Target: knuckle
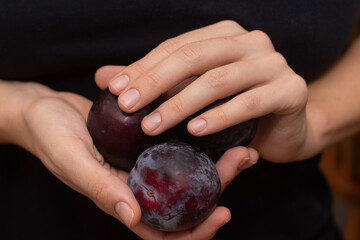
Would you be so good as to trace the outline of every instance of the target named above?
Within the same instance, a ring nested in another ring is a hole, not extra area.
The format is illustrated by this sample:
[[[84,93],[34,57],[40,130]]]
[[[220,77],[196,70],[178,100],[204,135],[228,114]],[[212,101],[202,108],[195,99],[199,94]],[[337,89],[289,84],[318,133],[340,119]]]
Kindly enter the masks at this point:
[[[147,82],[151,88],[156,89],[160,87],[161,83],[161,77],[157,72],[153,71],[152,71],[147,74]]]
[[[108,65],[104,65],[106,66],[102,66],[96,70],[95,74],[95,78],[99,78],[103,75],[104,71],[105,73],[109,70],[111,70],[112,66]]]
[[[226,82],[225,80],[228,73],[226,70],[222,69],[215,69],[210,71],[205,74],[205,77],[207,81],[207,86],[211,88],[217,89],[221,89],[225,87],[226,86]]]
[[[184,108],[183,101],[178,97],[175,97],[171,98],[170,102],[172,111],[175,113],[183,113],[185,109]]]
[[[270,58],[270,62],[276,66],[281,67],[279,68],[284,67],[288,65],[286,60],[284,56],[278,52],[273,52],[272,54],[271,52]]]
[[[145,67],[140,61],[133,63],[130,67],[129,65],[128,71],[130,71],[136,74],[136,75],[140,75],[144,73],[146,68]]]
[[[262,45],[272,45],[272,43],[270,37],[264,32],[260,30],[254,30],[249,32],[249,36],[252,42],[254,42],[258,43]]]
[[[260,99],[257,95],[251,94],[250,94],[244,98],[243,101],[244,106],[247,111],[251,111],[251,112],[255,110],[259,107],[260,103]]]
[[[287,88],[287,89],[291,89],[291,90],[287,92],[290,94],[290,98],[291,97],[295,100],[291,102],[293,102],[295,106],[303,106],[306,104],[308,97],[308,88],[306,83],[304,79],[298,75],[296,74],[294,74],[286,80]]]
[[[180,58],[184,60],[186,62],[190,64],[196,63],[199,59],[201,57],[202,51],[202,46],[201,48],[200,44],[190,43],[192,44],[187,44],[180,48],[179,51]]]
[[[89,189],[87,189],[90,196],[93,200],[93,201],[99,203],[100,201],[101,203],[104,198],[105,187],[104,184],[100,183],[90,183],[89,181],[88,188]]]
[[[236,21],[232,20],[224,20],[219,22],[218,23],[219,27],[224,28],[224,27],[232,29],[236,29],[240,28],[240,26]]]
[[[159,45],[159,49],[164,52],[168,55],[172,54],[174,52],[179,48],[179,44],[177,39],[175,38],[171,38],[166,40]]]
[[[224,109],[220,108],[216,110],[216,114],[218,121],[222,123],[222,124],[227,123],[229,122],[230,118],[229,114],[227,112],[226,113]]]

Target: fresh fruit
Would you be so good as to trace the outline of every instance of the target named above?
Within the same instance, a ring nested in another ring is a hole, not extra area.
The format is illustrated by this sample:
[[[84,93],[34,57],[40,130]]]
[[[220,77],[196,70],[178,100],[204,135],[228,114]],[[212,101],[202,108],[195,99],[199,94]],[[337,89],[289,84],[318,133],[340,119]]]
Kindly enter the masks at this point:
[[[192,115],[180,124],[174,128],[173,136],[181,141],[186,142],[192,145],[197,147],[203,151],[211,157],[213,161],[217,161],[226,151],[234,147],[239,146],[248,146],[251,142],[255,135],[257,128],[257,119],[251,119],[245,122],[240,123],[216,133],[204,136],[199,137],[191,135],[187,130],[187,123],[193,118],[230,100],[232,98],[230,97],[223,99],[221,99],[211,104]]]
[[[230,98],[219,100],[201,110],[189,117],[177,126],[156,137],[146,135],[141,128],[141,122],[144,117],[156,109],[163,101],[160,97],[151,103],[134,113],[128,113],[124,112],[118,107],[117,96],[111,94],[109,90],[103,90],[97,97],[88,115],[87,126],[95,145],[104,158],[104,160],[113,166],[120,169],[131,170],[135,163],[137,158],[145,149],[158,143],[168,141],[172,139],[178,139],[179,141],[186,142],[202,150],[207,154],[215,161],[227,150],[236,146],[248,146],[256,133],[257,125],[257,119],[252,119],[236,125],[217,133],[201,137],[196,137],[190,134],[187,130],[187,122],[191,119],[206,111],[215,107],[229,100]]]
[[[198,149],[184,143],[178,142],[166,142],[149,148],[140,155],[134,167],[130,173],[127,184],[132,190],[142,209],[142,220],[154,228],[164,231],[179,231],[191,228],[198,224],[210,215],[215,208],[218,200],[220,196],[221,188],[220,180],[214,164],[209,157]]]
[[[116,168],[130,170],[134,165],[139,155],[147,148],[159,142],[159,137],[150,137],[143,132],[140,125],[143,118],[158,107],[161,102],[160,98],[156,100],[134,113],[127,113],[122,111],[119,107],[117,101],[117,96],[111,94],[109,90],[103,90],[97,97],[94,102],[88,115],[87,124],[88,129],[95,145],[104,158],[104,160]]]

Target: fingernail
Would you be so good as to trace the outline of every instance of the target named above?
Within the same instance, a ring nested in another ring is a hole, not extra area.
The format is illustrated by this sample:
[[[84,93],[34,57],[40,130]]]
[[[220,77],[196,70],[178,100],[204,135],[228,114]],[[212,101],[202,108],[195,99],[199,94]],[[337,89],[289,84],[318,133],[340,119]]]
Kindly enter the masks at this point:
[[[191,122],[190,125],[191,130],[195,133],[197,133],[205,129],[207,125],[207,124],[206,120],[205,120],[201,118]]]
[[[121,96],[119,100],[122,105],[129,109],[136,105],[140,98],[140,94],[139,94],[138,90],[134,89],[130,89],[122,95]]]
[[[252,159],[250,151],[248,151],[248,155],[249,154],[247,157],[243,158],[241,162],[238,167],[238,170],[241,171],[257,163],[257,159]]]
[[[129,205],[124,202],[118,202],[115,206],[115,210],[120,219],[126,226],[131,227],[132,221],[134,216],[134,212],[133,211],[129,206]]]
[[[221,227],[228,223],[231,219],[231,217],[227,219],[222,223],[223,224],[219,227]]]
[[[251,156],[251,152],[249,149],[249,157],[250,159],[249,160],[251,164],[255,164],[259,161],[258,160],[257,158],[252,158]]]
[[[249,157],[245,157],[245,159],[244,157],[238,166],[238,170],[241,171],[245,169],[247,167],[245,167],[251,158]]]
[[[144,118],[143,123],[144,127],[149,131],[152,131],[159,127],[161,123],[161,117],[160,113],[156,112],[155,112]]]
[[[249,149],[247,147],[248,152],[248,156],[243,158],[241,162],[238,167],[238,170],[241,171],[251,166],[254,163],[251,161],[251,157]]]
[[[126,75],[122,75],[112,80],[111,81],[110,83],[112,87],[118,91],[121,91],[126,88],[129,83],[129,81],[130,81],[128,76]]]

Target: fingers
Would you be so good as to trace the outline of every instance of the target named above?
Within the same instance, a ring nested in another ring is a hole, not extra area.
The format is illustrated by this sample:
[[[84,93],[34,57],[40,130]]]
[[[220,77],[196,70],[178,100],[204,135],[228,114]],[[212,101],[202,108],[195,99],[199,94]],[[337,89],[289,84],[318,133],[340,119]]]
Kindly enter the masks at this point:
[[[212,38],[228,36],[231,36],[235,34],[241,34],[247,31],[234,21],[222,21],[202,28],[187,32],[171,39],[167,40],[162,43],[143,58],[128,67],[125,71],[121,71],[110,81],[109,86],[110,91],[115,95],[119,95],[122,90],[123,90],[124,86],[125,79],[135,79],[158,64],[160,62],[186,44]]]
[[[200,224],[190,231],[183,232],[177,233],[170,233],[165,235],[164,239],[167,240],[179,240],[183,239],[198,240],[206,240],[210,239],[215,235],[219,228],[226,224],[231,218],[231,214],[229,210],[227,208],[223,207],[217,207],[211,215]]]
[[[181,82],[181,81],[194,75],[200,75],[209,70],[220,65],[233,61],[239,57],[239,54],[233,49],[237,46],[240,46],[230,39],[218,38],[210,40],[192,43],[189,45],[185,45],[155,66],[151,69],[143,73],[142,75],[135,79],[131,76],[127,75],[130,79],[129,84],[119,95],[119,105],[123,110],[131,112],[135,111],[147,104],[160,95]],[[222,58],[217,57],[221,54],[223,54]],[[133,94],[136,90],[137,95]],[[222,46],[220,47],[211,47],[213,46]]]
[[[260,41],[255,41],[254,33],[248,33],[237,36],[213,38],[186,44],[182,46],[167,57],[148,70],[143,72],[140,76],[136,77],[126,73],[134,66],[129,66],[124,70],[121,82],[124,88],[119,90],[119,105],[124,111],[131,112],[136,111],[185,79],[195,75],[200,75],[214,68],[240,60],[251,53],[256,47],[257,51],[264,48]]]
[[[141,222],[132,228],[131,229],[135,234],[144,239],[149,240],[156,240],[160,239],[167,240],[180,240],[184,239],[191,240],[202,240],[202,239],[206,240],[210,239],[215,235],[219,228],[226,224],[231,218],[231,213],[227,208],[223,207],[217,207],[211,215],[201,223],[194,228],[185,231],[177,232],[163,232],[156,230]]]
[[[200,240],[201,239],[210,239],[215,235],[219,228],[223,226],[228,222],[229,222],[231,218],[231,214],[229,210],[227,208],[223,207],[217,207],[213,213],[203,222],[195,228],[192,230],[192,234],[191,235],[192,239]]]
[[[119,105],[125,112],[134,112],[161,95],[172,96],[142,120],[142,130],[149,135],[158,135],[216,100],[230,96],[234,96],[232,100],[197,116],[188,123],[188,131],[194,135],[201,136],[213,133],[253,118],[258,118],[271,115],[271,124],[277,126],[271,129],[260,128],[255,138],[258,147],[264,145],[263,137],[269,136],[278,138],[280,143],[284,139],[288,139],[288,135],[296,135],[297,131],[286,131],[295,128],[289,119],[283,116],[293,115],[303,110],[307,99],[307,87],[304,80],[293,72],[282,55],[276,52],[269,37],[261,31],[254,31],[248,32],[237,24],[231,21],[226,21],[207,27],[189,32],[164,42],[143,58],[123,69],[118,69],[118,73],[106,71],[112,78],[108,83],[111,92],[119,95]],[[266,152],[272,144],[267,144]],[[101,75],[101,70],[97,76],[105,76],[106,74]],[[262,137],[260,141],[258,136]]]
[[[267,35],[259,31],[247,32],[243,30],[238,35],[217,37],[189,43],[181,46],[161,59],[157,64],[143,64],[140,72],[137,67],[147,61],[156,61],[157,57],[153,56],[155,51],[144,59],[124,69],[121,76],[122,80],[116,77],[124,88],[113,90],[119,93],[119,105],[124,111],[133,112],[147,104],[163,93],[177,86],[181,86],[181,82],[194,76],[200,76],[182,91],[168,100],[143,120],[142,125],[143,131],[149,135],[157,135],[177,124],[187,117],[218,99],[261,86],[277,79],[284,72],[290,72],[286,62],[282,56],[275,52],[270,40]],[[222,122],[215,127],[211,126],[200,133],[194,126],[198,126],[193,122],[190,126],[192,134],[205,134],[226,128],[242,121],[246,121],[253,117],[259,117],[263,113],[271,113],[274,107],[272,104],[263,105],[263,107],[272,106],[265,109],[243,114],[244,108],[239,108],[229,116],[241,116],[242,118],[231,117],[230,121]],[[262,96],[258,95],[249,99],[246,95],[242,95],[248,104],[257,97],[259,100]],[[137,69],[135,74],[131,75],[132,69]],[[261,93],[260,90],[254,93]]]
[[[216,166],[220,179],[222,187],[222,192],[231,181],[235,178],[237,174],[249,167],[257,163],[259,156],[256,150],[251,148],[241,147],[235,147],[225,152],[223,156],[217,161]]]
[[[155,110],[154,113],[161,115],[161,122],[157,121],[156,125],[152,125],[153,121],[149,121],[151,114],[142,122],[142,127],[145,133],[152,135],[156,135],[175,125],[181,121],[186,117],[194,113],[208,105],[215,100],[231,96],[239,92],[264,82],[264,79],[267,79],[275,77],[277,72],[277,68],[262,68],[269,62],[265,57],[258,61],[241,61],[233,63],[210,70],[204,74],[176,95],[171,98]],[[246,118],[238,119],[244,121],[249,119],[249,113]],[[194,127],[192,133],[197,134]],[[222,125],[223,129],[230,126]]]

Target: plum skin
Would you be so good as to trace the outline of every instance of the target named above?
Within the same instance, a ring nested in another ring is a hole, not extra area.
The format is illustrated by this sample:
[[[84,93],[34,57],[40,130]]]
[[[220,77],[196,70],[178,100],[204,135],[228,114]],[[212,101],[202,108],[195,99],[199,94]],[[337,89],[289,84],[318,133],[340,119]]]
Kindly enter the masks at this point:
[[[114,167],[130,171],[134,165],[139,155],[147,148],[162,141],[161,136],[153,137],[146,135],[141,128],[141,122],[144,117],[156,109],[163,101],[159,98],[157,99],[143,108],[134,113],[126,113],[119,108],[117,101],[117,96],[113,94],[107,89],[100,92],[97,96],[89,112],[87,120],[87,127],[97,149],[104,158],[104,160]]]
[[[221,185],[219,177],[214,164],[210,158],[200,150],[185,143],[177,142],[166,142],[149,148],[140,155],[134,167],[131,171],[127,183],[133,192],[142,210],[142,220],[149,225],[158,230],[172,232],[185,230],[193,227],[197,225],[209,216],[215,208],[221,193]]]

